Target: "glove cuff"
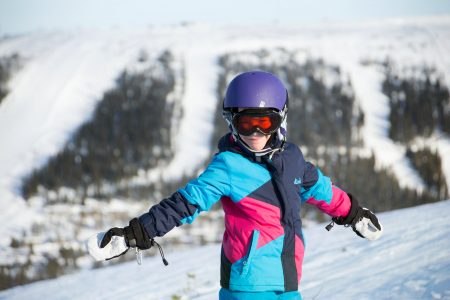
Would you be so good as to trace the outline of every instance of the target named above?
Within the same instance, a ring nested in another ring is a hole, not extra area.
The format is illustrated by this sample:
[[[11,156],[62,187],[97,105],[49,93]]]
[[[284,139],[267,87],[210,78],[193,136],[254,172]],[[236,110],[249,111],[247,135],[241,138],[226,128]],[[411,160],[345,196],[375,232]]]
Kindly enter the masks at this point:
[[[129,222],[129,226],[125,227],[124,230],[124,234],[126,238],[127,244],[130,247],[136,247],[143,250],[145,249],[149,249],[152,245],[150,240],[145,230],[136,217]]]
[[[128,247],[136,247],[137,244],[135,235],[131,226],[127,226],[125,227],[124,228],[124,235],[126,243]]]
[[[345,217],[334,217],[333,220],[336,224],[341,225],[348,225],[352,224],[358,213],[359,208],[359,204],[356,198],[352,194],[348,193],[347,194],[350,199],[351,203],[351,207],[349,212],[347,216]]]

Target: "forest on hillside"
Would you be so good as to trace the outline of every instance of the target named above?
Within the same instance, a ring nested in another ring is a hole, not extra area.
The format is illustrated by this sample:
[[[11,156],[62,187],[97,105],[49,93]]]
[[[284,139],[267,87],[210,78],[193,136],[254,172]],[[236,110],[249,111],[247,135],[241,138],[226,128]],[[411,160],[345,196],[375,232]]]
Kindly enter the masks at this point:
[[[147,60],[146,55],[140,53],[138,61],[144,69],[138,72],[123,71],[116,80],[116,86],[105,92],[89,121],[82,125],[64,147],[61,152],[49,160],[45,166],[32,172],[24,181],[22,192],[24,197],[28,198],[41,192],[46,197],[49,191],[57,191],[62,188],[68,188],[76,191],[76,202],[82,203],[86,197],[101,197],[112,196],[118,191],[116,186],[123,179],[131,178],[136,175],[142,170],[147,170],[168,162],[173,156],[171,137],[172,116],[177,108],[175,101],[167,101],[168,94],[173,91],[175,83],[175,77],[171,68],[173,58],[171,53],[167,51],[161,54],[155,62]],[[54,199],[47,198],[50,202],[57,203],[72,201],[62,196]]]
[[[321,59],[309,59],[299,63],[295,53],[282,49],[263,49],[257,52],[228,54],[219,58],[218,62],[221,69],[217,85],[217,107],[212,141],[218,141],[228,130],[221,114],[221,103],[227,82],[235,75],[246,70],[259,69],[275,73],[287,84],[290,100],[288,127],[288,139],[300,146],[305,156],[332,178],[337,185],[359,196],[362,202],[378,211],[383,211],[411,206],[443,199],[448,193],[442,170],[441,161],[436,152],[429,149],[412,149],[411,142],[418,137],[426,137],[439,130],[445,134],[450,133],[449,93],[447,87],[441,84],[442,80],[426,67],[416,70],[415,76],[404,78],[394,72],[395,68],[388,62],[381,62],[386,77],[382,85],[391,107],[389,136],[395,141],[405,145],[409,159],[429,188],[422,193],[400,187],[397,180],[389,170],[376,169],[373,155],[362,154],[363,140],[360,130],[364,123],[364,115],[355,98],[351,82],[338,66],[328,64]],[[156,72],[150,67],[139,73],[130,73],[126,71],[119,75],[115,87],[105,93],[90,121],[82,125],[58,155],[51,159],[43,168],[36,170],[25,179],[22,190],[25,198],[64,188],[74,189],[79,203],[89,196],[104,198],[116,196],[132,198],[139,198],[151,194],[171,194],[170,188],[183,183],[175,182],[123,187],[117,183],[137,175],[140,170],[148,170],[169,160],[173,155],[170,139],[171,118],[175,102],[167,102],[166,97],[173,90],[176,80],[170,67],[172,56],[167,50],[157,59],[160,70]],[[61,196],[51,200],[57,203],[66,200]],[[216,151],[214,143],[211,147],[211,155]],[[274,55],[279,59],[275,63],[270,57]]]
[[[173,156],[173,149],[171,143],[172,117],[181,115],[178,98],[168,101],[176,83],[175,75],[172,67],[173,57],[169,51],[164,51],[153,59],[142,50],[136,58],[136,69],[124,69],[118,76],[114,86],[105,93],[89,119],[77,129],[61,151],[40,168],[32,171],[23,181],[21,190],[25,199],[36,197],[44,200],[47,222],[33,224],[31,232],[24,232],[22,238],[12,240],[10,246],[18,256],[18,262],[13,259],[0,266],[0,289],[37,280],[52,278],[74,271],[80,267],[80,262],[86,254],[83,246],[80,242],[79,234],[93,225],[116,222],[124,223],[128,218],[129,209],[135,205],[124,199],[131,197],[136,201],[145,195],[153,195],[160,189],[160,183],[144,187],[144,190],[128,188],[128,184],[121,184],[122,180],[134,176],[139,172],[166,164]],[[99,201],[109,203],[111,198],[120,198],[125,200],[123,204],[127,209],[104,208],[92,207]],[[121,262],[124,258],[113,263]]]
[[[6,56],[0,57],[0,104],[1,104],[4,98],[5,98],[9,91],[8,85],[9,81],[12,76],[12,74],[20,68],[21,60],[20,56],[16,53]]]

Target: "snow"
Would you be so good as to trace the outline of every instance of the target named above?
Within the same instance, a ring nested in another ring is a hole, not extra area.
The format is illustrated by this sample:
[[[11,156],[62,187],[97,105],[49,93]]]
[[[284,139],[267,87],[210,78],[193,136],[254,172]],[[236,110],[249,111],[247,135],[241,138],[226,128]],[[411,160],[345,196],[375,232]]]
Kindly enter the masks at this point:
[[[2,217],[17,221],[6,222],[0,233],[12,234],[23,226],[27,227],[35,217],[35,213],[25,205],[18,192],[20,180],[34,168],[41,166],[47,159],[58,152],[71,134],[80,124],[88,119],[103,92],[113,86],[115,78],[124,67],[136,54],[134,48],[125,46],[118,49],[119,42],[113,32],[101,34],[101,38],[95,33],[87,35],[53,34],[40,37],[32,36],[28,39],[22,37],[6,41],[0,45],[0,55],[12,51],[17,51],[26,59],[23,68],[10,82],[12,89],[0,106],[0,135],[2,143],[2,149],[0,157],[0,204],[2,208]],[[23,225],[18,227],[17,222]]]
[[[184,49],[186,74],[185,75],[185,91],[182,108],[184,116],[180,121],[180,128],[174,138],[175,144],[175,157],[163,171],[163,179],[168,180],[179,178],[180,170],[190,174],[209,154],[210,141],[213,130],[213,123],[216,106],[215,82],[217,81],[218,69],[215,65],[215,61],[217,54],[206,47],[205,49]]]
[[[22,67],[9,82],[10,92],[0,105],[0,223],[0,258],[5,259],[13,254],[10,249],[11,237],[20,235],[35,223],[44,223],[48,213],[38,198],[26,203],[19,193],[21,179],[33,169],[42,165],[62,147],[79,125],[88,120],[96,104],[106,90],[112,87],[119,73],[125,68],[136,69],[137,59],[143,49],[153,58],[163,51],[170,50],[174,55],[178,81],[176,89],[171,95],[170,102],[181,97],[182,118],[174,117],[174,143],[175,157],[168,165],[141,172],[133,181],[142,185],[161,178],[169,180],[194,172],[209,154],[213,113],[217,103],[216,82],[218,75],[217,59],[222,54],[254,51],[285,48],[289,51],[296,51],[295,57],[300,61],[319,58],[340,68],[343,78],[350,78],[358,101],[365,115],[363,134],[366,151],[375,153],[377,167],[390,167],[402,185],[422,191],[424,183],[405,159],[405,149],[387,137],[387,118],[389,111],[387,100],[380,90],[381,73],[377,65],[361,64],[362,60],[381,61],[389,57],[399,68],[426,65],[435,67],[444,77],[445,83],[450,88],[450,35],[450,16],[418,18],[367,23],[331,23],[311,25],[291,25],[269,24],[257,26],[192,24],[183,26],[149,27],[131,31],[122,29],[40,33],[0,39],[0,56],[18,53],[23,59]],[[380,274],[375,273],[376,283],[369,282],[372,275],[364,269],[358,269],[358,278],[353,280],[361,283],[368,292],[358,289],[350,298],[366,298],[375,292],[371,285],[392,289],[397,294],[414,290],[426,293],[427,298],[448,299],[448,277],[438,278],[434,271],[424,266],[422,258],[413,264],[421,265],[429,277],[401,272],[411,270],[414,266],[376,270],[399,275],[386,283]],[[217,245],[193,250],[187,257],[173,252],[180,273],[173,272],[159,285],[151,284],[159,277],[146,271],[149,280],[142,285],[138,282],[127,283],[138,291],[150,288],[156,298],[170,297],[162,288],[176,286],[169,292],[176,293],[187,287],[177,283],[186,281],[187,273],[194,272],[195,276],[188,280],[202,283],[201,288],[206,295],[217,291],[216,263],[205,264],[201,272],[197,271],[198,266],[191,256],[217,260]],[[429,242],[419,245],[409,243],[399,249],[394,242],[377,249],[384,254],[383,258],[361,241],[351,240],[352,246],[343,247],[347,239],[337,233],[322,236],[321,229],[311,229],[313,233],[323,237],[327,244],[321,251],[335,250],[337,256],[347,260],[346,255],[368,251],[372,256],[395,264],[400,252],[415,257],[412,247],[426,246],[436,250],[436,257],[448,268],[448,256],[431,243],[448,243],[444,240],[435,242],[432,237],[447,231],[444,223],[431,235],[414,226],[419,220],[411,220],[411,228],[418,231],[417,238]],[[351,281],[334,275],[356,267],[341,265],[333,259],[326,264],[337,269],[322,264],[316,269],[307,269],[315,260],[306,263],[303,290],[309,298],[324,299],[343,286],[352,286]],[[146,269],[125,265],[91,272],[83,271],[87,285],[101,282],[94,274],[112,282],[118,294],[127,292],[117,276],[121,270],[134,279],[131,269],[143,276]],[[438,134],[418,144],[437,148],[442,160],[447,186],[450,186],[450,139],[445,134]],[[89,297],[79,288],[52,290],[59,298]],[[336,280],[328,286],[321,283],[319,272]],[[82,279],[74,276],[71,282],[63,282],[65,277],[45,284],[54,286],[61,280],[66,286]],[[114,202],[113,206],[134,213],[137,208]],[[152,266],[149,270],[159,270],[159,260],[149,260],[143,262]],[[280,52],[273,51],[269,61],[279,62]],[[321,241],[313,239],[307,243],[311,250],[314,244],[321,245]],[[383,244],[390,239],[390,230],[387,226]],[[411,233],[404,227],[404,232],[395,238],[401,239]],[[325,253],[319,252],[318,257],[327,261]],[[389,299],[380,291],[377,295],[382,299]],[[98,204],[105,211],[108,203]],[[378,241],[367,245],[377,248]],[[395,218],[385,213],[382,218]],[[438,222],[433,215],[429,222]],[[70,206],[60,206],[70,212]],[[334,81],[324,74],[330,84]],[[434,262],[434,257],[426,259]]]
[[[450,238],[450,230],[448,216],[444,212],[450,211],[450,199],[442,202],[379,214],[379,219],[384,227],[384,235],[378,241],[370,241],[359,238],[348,228],[336,226],[328,233],[324,228],[325,224],[316,225],[304,230],[306,241],[306,251],[300,291],[305,299],[450,299]],[[78,273],[14,288],[0,292],[0,299],[28,299],[37,297],[41,299],[173,299],[177,296],[187,299],[205,300],[216,299],[219,287],[220,245],[211,245],[172,253],[166,248],[166,257],[170,263],[168,267],[163,266],[159,255],[144,258],[142,265],[132,262],[91,270],[85,270]],[[157,253],[157,249],[151,249],[152,253]]]

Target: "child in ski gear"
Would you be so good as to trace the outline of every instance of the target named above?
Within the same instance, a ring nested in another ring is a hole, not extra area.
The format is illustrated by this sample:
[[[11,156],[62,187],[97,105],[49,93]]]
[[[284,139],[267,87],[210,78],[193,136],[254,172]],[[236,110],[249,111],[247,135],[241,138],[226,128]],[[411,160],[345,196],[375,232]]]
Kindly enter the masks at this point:
[[[95,244],[105,249],[109,247],[103,259],[109,259],[124,254],[128,248],[147,249],[155,244],[153,239],[164,235],[174,227],[193,222],[199,213],[209,210],[220,199],[225,215],[225,227],[221,255],[221,286],[219,299],[301,299],[298,287],[301,276],[304,246],[300,213],[301,204],[305,202],[314,205],[333,218],[333,222],[327,227],[328,231],[334,223],[349,226],[361,237],[374,240],[382,235],[382,226],[370,210],[360,207],[355,197],[338,188],[316,167],[305,160],[299,147],[287,141],[288,93],[282,82],[271,73],[260,71],[244,72],[234,78],[228,86],[223,103],[223,115],[231,131],[219,141],[218,152],[202,174],[139,217],[131,220],[126,228],[114,228],[95,237]],[[116,250],[110,245],[118,238],[122,239]]]

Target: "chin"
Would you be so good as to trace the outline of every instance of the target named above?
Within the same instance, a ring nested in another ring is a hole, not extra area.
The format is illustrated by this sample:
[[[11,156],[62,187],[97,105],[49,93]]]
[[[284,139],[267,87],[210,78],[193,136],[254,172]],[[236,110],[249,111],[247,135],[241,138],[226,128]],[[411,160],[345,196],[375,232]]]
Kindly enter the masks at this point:
[[[246,137],[248,136],[244,136],[240,135],[241,139],[254,151],[259,151],[263,150],[269,138],[266,136],[261,135],[261,136],[256,135],[254,136]]]
[[[264,147],[259,145],[250,145],[251,148],[255,151],[259,151],[263,150]]]

